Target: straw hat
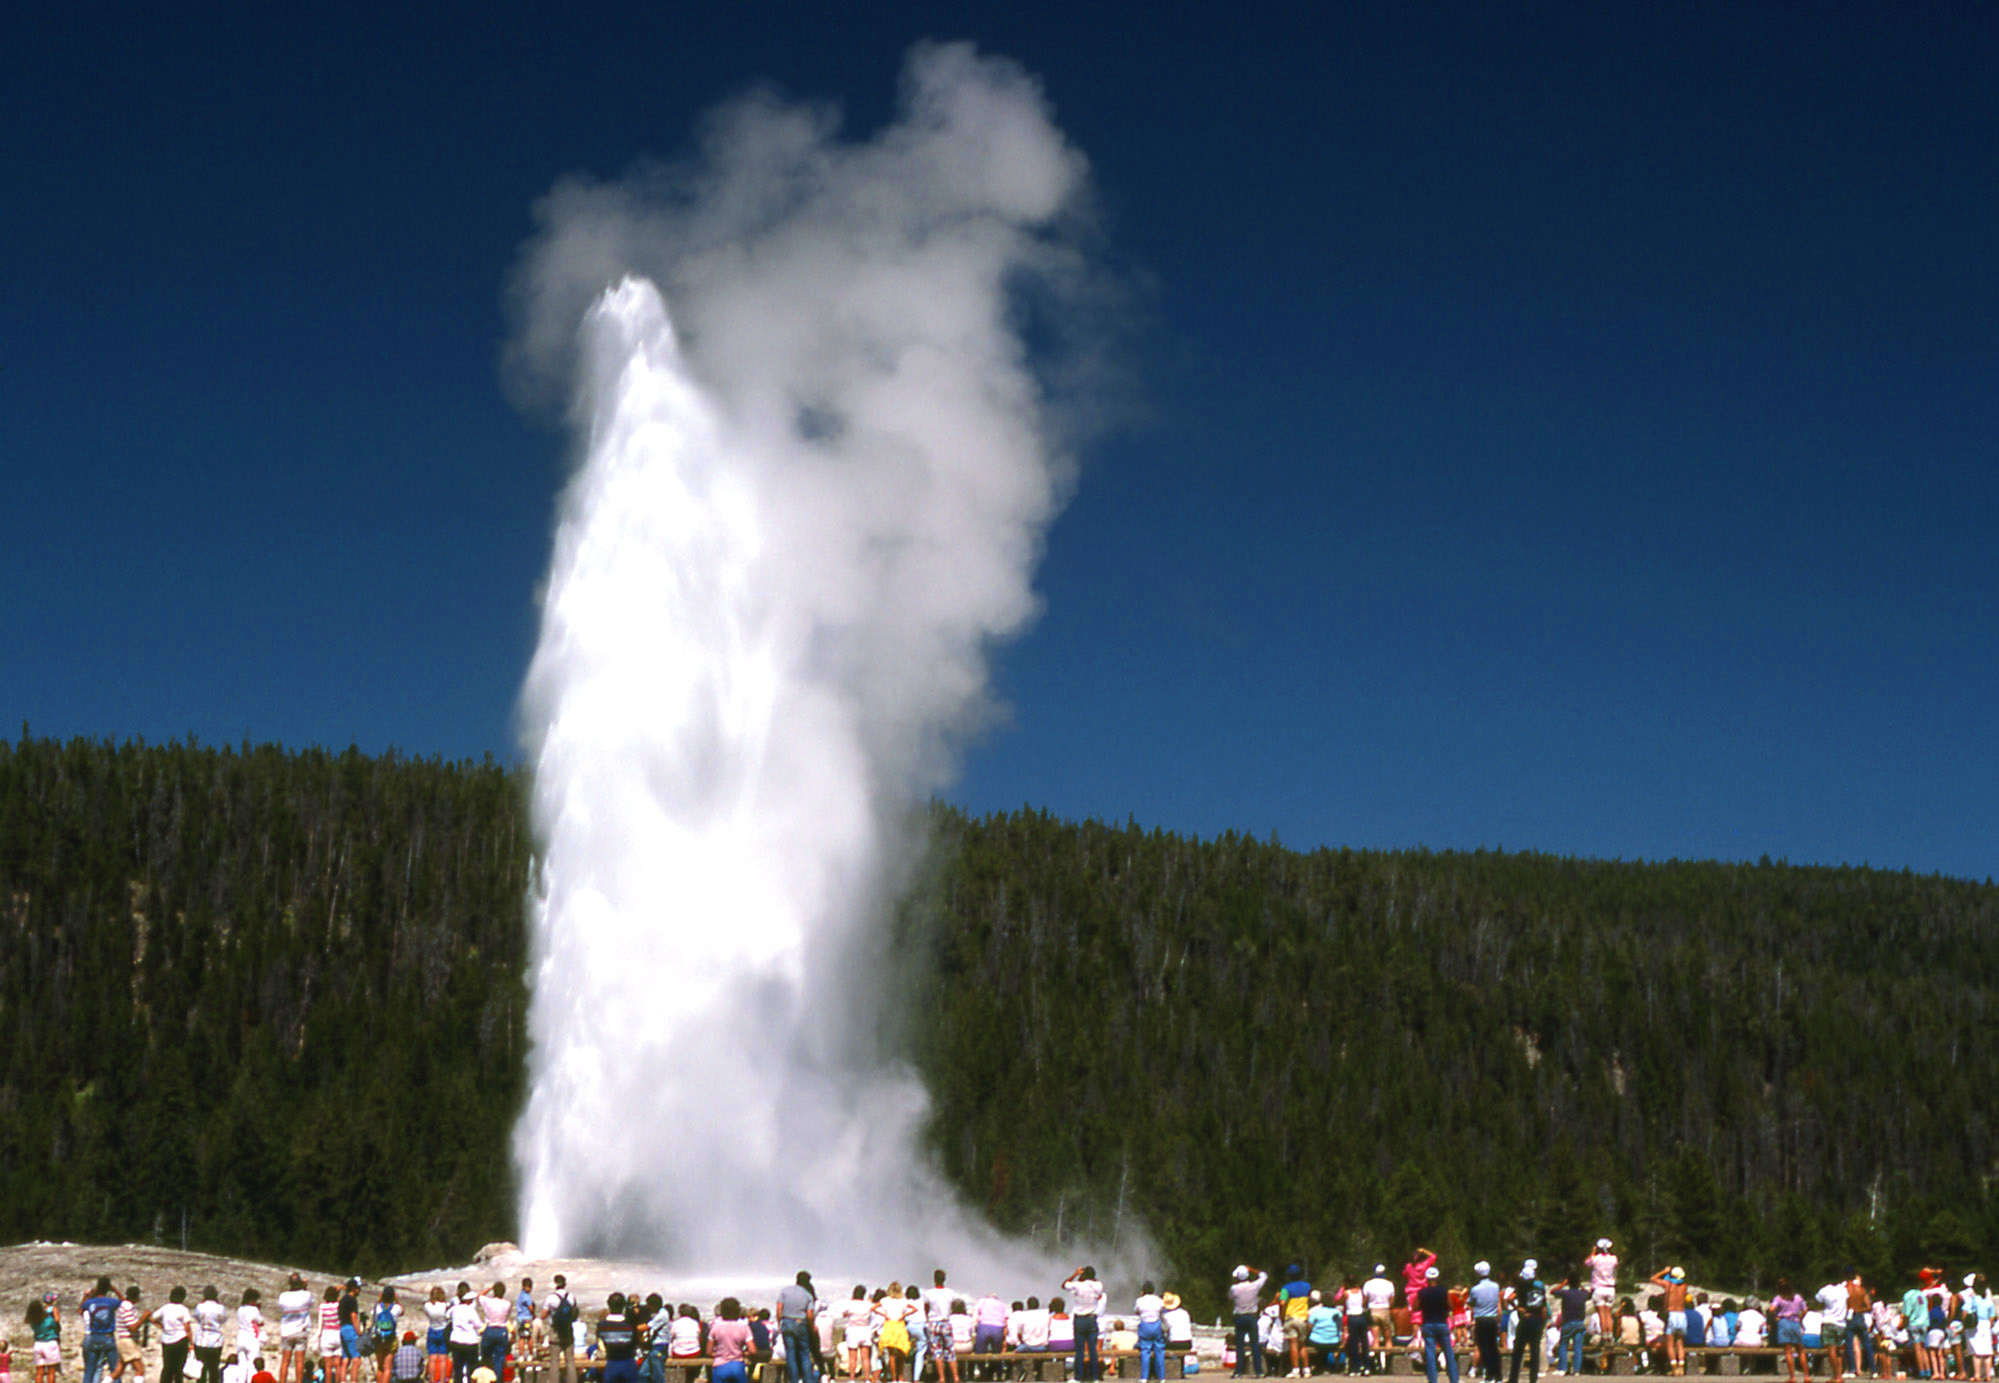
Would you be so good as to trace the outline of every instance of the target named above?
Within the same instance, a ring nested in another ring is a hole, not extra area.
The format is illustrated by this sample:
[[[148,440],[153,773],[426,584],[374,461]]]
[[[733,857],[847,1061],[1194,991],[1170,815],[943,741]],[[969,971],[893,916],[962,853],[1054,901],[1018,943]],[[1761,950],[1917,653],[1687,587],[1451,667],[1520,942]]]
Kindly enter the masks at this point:
[[[1169,1291],[1162,1298],[1164,1309],[1169,1310],[1177,1309],[1181,1304],[1181,1299],[1176,1293]]]

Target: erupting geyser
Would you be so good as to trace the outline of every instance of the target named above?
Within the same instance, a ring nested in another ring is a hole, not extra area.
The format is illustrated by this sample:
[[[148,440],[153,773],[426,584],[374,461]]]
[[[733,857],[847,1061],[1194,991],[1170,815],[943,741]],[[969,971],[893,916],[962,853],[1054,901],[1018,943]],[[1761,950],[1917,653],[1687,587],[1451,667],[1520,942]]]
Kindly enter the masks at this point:
[[[1073,236],[1084,170],[1025,74],[962,46],[924,46],[910,57],[899,120],[865,144],[839,141],[831,114],[754,96],[715,117],[696,160],[616,184],[565,184],[548,197],[521,275],[521,365],[572,388],[579,466],[563,498],[536,651],[522,700],[538,839],[529,1102],[516,1134],[524,1246],[533,1255],[617,1252],[708,1269],[991,1261],[1009,1254],[960,1215],[915,1146],[925,1101],[914,1079],[875,1056],[855,1006],[897,1001],[871,985],[883,914],[908,851],[907,809],[949,777],[957,736],[982,713],[987,648],[1032,616],[1031,567],[1063,488],[1064,463],[1022,331],[1023,305],[1070,302],[1085,270]]]

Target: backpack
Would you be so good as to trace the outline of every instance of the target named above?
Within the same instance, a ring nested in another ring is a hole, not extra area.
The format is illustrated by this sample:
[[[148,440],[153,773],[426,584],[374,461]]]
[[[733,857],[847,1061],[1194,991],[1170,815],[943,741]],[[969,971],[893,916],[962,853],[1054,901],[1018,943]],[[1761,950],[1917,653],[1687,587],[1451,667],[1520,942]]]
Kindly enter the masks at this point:
[[[563,1344],[572,1344],[574,1327],[579,1315],[578,1309],[571,1295],[565,1291],[558,1298],[551,1312],[551,1325],[556,1339]]]
[[[374,1333],[379,1340],[393,1341],[395,1337],[397,1321],[392,1303],[383,1302],[378,1304],[374,1313]]]

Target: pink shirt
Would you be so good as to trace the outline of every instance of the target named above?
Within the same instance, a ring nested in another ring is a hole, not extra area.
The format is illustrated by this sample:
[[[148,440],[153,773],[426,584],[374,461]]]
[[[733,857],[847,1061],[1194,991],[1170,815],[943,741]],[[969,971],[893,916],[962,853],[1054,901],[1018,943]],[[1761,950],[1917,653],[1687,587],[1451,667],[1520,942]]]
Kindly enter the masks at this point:
[[[1006,1303],[996,1296],[989,1296],[980,1299],[977,1304],[976,1320],[979,1325],[986,1326],[1002,1327],[1006,1324],[1008,1311]]]
[[[710,1354],[715,1364],[741,1362],[751,1342],[752,1334],[747,1321],[718,1319],[710,1325],[708,1335]]]

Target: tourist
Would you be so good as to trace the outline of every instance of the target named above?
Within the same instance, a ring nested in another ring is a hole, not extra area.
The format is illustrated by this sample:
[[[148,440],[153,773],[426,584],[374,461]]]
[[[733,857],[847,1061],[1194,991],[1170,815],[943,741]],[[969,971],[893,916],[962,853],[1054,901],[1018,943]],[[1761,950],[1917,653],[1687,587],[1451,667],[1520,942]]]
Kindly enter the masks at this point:
[[[727,1296],[717,1306],[717,1318],[708,1331],[708,1348],[713,1360],[712,1383],[748,1383],[745,1355],[753,1338],[737,1298]],[[613,1383],[607,1376],[605,1383]]]
[[[513,1308],[504,1281],[496,1281],[477,1300],[480,1322],[479,1351],[481,1360],[494,1370],[496,1377],[504,1377],[510,1342],[509,1326],[513,1315]],[[622,1304],[626,1298],[621,1294],[614,1294]],[[633,1335],[635,1345],[636,1333],[634,1328]],[[636,1375],[635,1361],[632,1372]]]
[[[671,1358],[688,1358],[701,1357],[706,1347],[705,1331],[697,1308],[692,1303],[682,1303],[671,1327],[669,1349]]]
[[[310,1330],[313,1303],[311,1293],[302,1275],[294,1271],[288,1279],[286,1287],[278,1296],[279,1327],[277,1383],[290,1383],[294,1367],[302,1376],[306,1355],[307,1336]],[[176,1383],[173,1379],[162,1383]]]
[[[1655,1273],[1648,1281],[1661,1287],[1664,1295],[1666,1315],[1665,1346],[1669,1372],[1675,1375],[1684,1374],[1686,1337],[1687,1286],[1684,1270],[1677,1266],[1670,1266]]]
[[[1971,1274],[1965,1280],[1966,1290],[1960,1304],[1967,1327],[1967,1348],[1969,1352],[1973,1379],[1980,1383],[1989,1383],[1993,1375],[1994,1329],[1995,1304],[1983,1274]]]
[[[1489,1261],[1480,1260],[1473,1267],[1475,1279],[1469,1293],[1474,1350],[1480,1377],[1490,1383],[1497,1383],[1501,1376],[1501,1317],[1502,1289],[1494,1278]]]
[[[792,1283],[780,1288],[776,1304],[777,1327],[784,1341],[786,1373],[789,1383],[817,1383],[813,1354],[813,1334],[817,1303],[809,1272],[800,1269]]]
[[[533,1279],[523,1277],[514,1301],[514,1333],[524,1350],[528,1347],[536,1314],[533,1292]]]
[[[370,1331],[365,1345],[375,1360],[376,1383],[389,1383],[394,1354],[398,1346],[403,1310],[392,1287],[383,1286],[370,1316]],[[361,1366],[361,1371],[365,1376],[366,1368]]]
[[[1769,1340],[1769,1330],[1768,1317],[1755,1299],[1750,1297],[1743,1305],[1735,1319],[1734,1346],[1741,1349],[1759,1349],[1767,1347]]]
[[[1374,1267],[1374,1274],[1363,1284],[1362,1292],[1373,1335],[1373,1352],[1370,1372],[1385,1368],[1385,1356],[1394,1337],[1393,1313],[1397,1291],[1386,1275],[1386,1265],[1378,1262]]]
[[[483,1314],[475,1299],[470,1283],[462,1280],[457,1286],[448,1314],[448,1342],[451,1359],[451,1375],[453,1383],[469,1383],[473,1370],[479,1365],[481,1337],[483,1332]]]
[[[1368,1317],[1364,1294],[1352,1273],[1344,1275],[1339,1294],[1339,1303],[1344,1314],[1343,1327],[1346,1348],[1348,1373],[1358,1376],[1369,1371],[1371,1364],[1368,1351]]]
[[[1780,1277],[1771,1304],[1776,1326],[1775,1344],[1783,1350],[1788,1379],[1794,1383],[1801,1370],[1809,1377],[1809,1360],[1805,1357],[1803,1319],[1807,1305],[1802,1296],[1795,1291],[1786,1277]]]
[[[1559,1330],[1553,1373],[1570,1376],[1580,1376],[1583,1371],[1583,1353],[1592,1313],[1591,1292],[1580,1285],[1573,1273],[1565,1275],[1554,1296],[1560,1309]]]
[[[1300,1378],[1305,1376],[1306,1324],[1312,1289],[1309,1282],[1303,1280],[1299,1264],[1293,1263],[1286,1268],[1287,1281],[1277,1290],[1276,1299],[1281,1309],[1285,1354],[1289,1367],[1288,1377]]]
[[[1846,1292],[1846,1367],[1856,1376],[1876,1372],[1873,1338],[1872,1297],[1858,1269],[1851,1269],[1843,1285]]]
[[[1049,1353],[1061,1355],[1073,1355],[1076,1344],[1075,1322],[1062,1297],[1052,1297],[1048,1306],[1048,1329],[1046,1349]]]
[[[83,1383],[98,1383],[99,1378],[115,1367],[117,1314],[120,1303],[108,1276],[100,1276],[92,1292],[82,1300],[80,1314],[84,1332],[82,1343]]]
[[[970,1354],[973,1350],[975,1322],[963,1298],[954,1296],[951,1310],[950,1323],[954,1353],[959,1356]]]
[[[627,1308],[627,1298],[622,1292],[614,1291],[608,1295],[605,1311],[598,1318],[596,1335],[603,1362],[602,1383],[638,1383],[637,1346],[637,1328]],[[504,1342],[500,1352],[500,1363],[504,1365],[505,1353]],[[500,1294],[501,1305],[506,1305],[503,1285]]]
[[[1614,1252],[1611,1239],[1603,1237],[1596,1241],[1595,1250],[1584,1258],[1584,1263],[1589,1272],[1591,1297],[1597,1311],[1599,1333],[1607,1340],[1614,1338],[1614,1330],[1612,1309],[1615,1299],[1618,1258]]]
[[[339,1324],[339,1287],[330,1284],[325,1290],[318,1311],[318,1350],[325,1383],[339,1383],[344,1372]]]
[[[891,1283],[891,1289],[879,1294],[877,1302],[877,1321],[876,1334],[884,1372],[889,1380],[902,1380],[909,1377],[908,1371],[913,1341],[909,1326],[910,1304]]]
[[[450,1303],[442,1286],[433,1284],[424,1305],[426,1320],[425,1350],[426,1354],[426,1377],[429,1383],[443,1383],[450,1371],[449,1352]]]
[[[340,1343],[341,1377],[344,1383],[355,1383],[361,1371],[358,1361],[364,1356],[363,1331],[364,1327],[361,1319],[360,1284],[358,1278],[350,1277],[344,1283],[337,1302]]]
[[[1459,1365],[1451,1335],[1449,1293],[1441,1281],[1434,1255],[1428,1255],[1430,1261],[1423,1271],[1423,1284],[1413,1296],[1412,1320],[1420,1318],[1425,1376],[1429,1383],[1437,1383],[1437,1363],[1440,1353],[1446,1361],[1450,1383],[1459,1383]]]
[[[1315,1289],[1310,1295],[1307,1316],[1307,1344],[1316,1356],[1316,1365],[1319,1372],[1332,1373],[1339,1356],[1341,1340],[1341,1313],[1337,1308],[1325,1301],[1321,1292]]]
[[[1510,1299],[1518,1316],[1512,1345],[1509,1383],[1519,1383],[1523,1353],[1527,1356],[1529,1383],[1537,1383],[1547,1304],[1546,1286],[1539,1280],[1537,1260],[1529,1259],[1523,1265]]]
[[[541,1314],[549,1333],[555,1373],[551,1383],[575,1383],[577,1370],[575,1358],[576,1326],[580,1318],[580,1307],[568,1289],[565,1274],[554,1275],[551,1292],[543,1301]]]
[[[1168,1290],[1163,1296],[1164,1311],[1162,1318],[1168,1348],[1174,1350],[1191,1350],[1194,1344],[1194,1333],[1190,1312],[1184,1307],[1178,1294]]]
[[[905,1290],[906,1311],[905,1324],[910,1334],[911,1368],[911,1380],[923,1380],[928,1353],[928,1335],[925,1326],[921,1294],[913,1281]]]
[[[1165,1304],[1151,1280],[1144,1282],[1134,1303],[1135,1331],[1141,1379],[1155,1379],[1165,1383],[1165,1333],[1163,1319]]]
[[[844,1317],[845,1329],[842,1341],[843,1364],[847,1378],[874,1383],[873,1351],[877,1316],[863,1285],[856,1284]],[[990,1351],[981,1352],[999,1352],[997,1346]]]
[[[946,1271],[940,1268],[933,1272],[933,1287],[922,1294],[928,1351],[929,1355],[935,1362],[938,1383],[959,1383],[956,1359],[956,1339],[951,1322],[951,1311],[956,1295],[946,1284]]]
[[[261,1311],[261,1295],[255,1287],[245,1289],[241,1295],[236,1313],[236,1353],[240,1361],[246,1365],[261,1355],[261,1344],[266,1322]]]
[[[61,1364],[60,1333],[60,1317],[55,1293],[49,1292],[40,1300],[29,1303],[25,1320],[32,1333],[35,1383],[54,1383]]]
[[[204,1287],[203,1298],[193,1310],[194,1323],[192,1335],[195,1355],[201,1366],[201,1383],[221,1383],[225,1327],[229,1313],[219,1300],[219,1291],[214,1285]]]
[[[990,1290],[980,1298],[974,1307],[975,1333],[973,1352],[982,1355],[998,1354],[1005,1349],[1009,1316],[1005,1302],[997,1293]],[[981,1377],[991,1379],[999,1376],[999,1367],[988,1361],[981,1366]]]
[[[1264,1377],[1265,1369],[1262,1342],[1257,1326],[1257,1320],[1262,1292],[1268,1281],[1268,1274],[1245,1264],[1236,1266],[1228,1292],[1233,1318],[1233,1336],[1236,1353],[1234,1377]]]
[[[425,1351],[418,1345],[416,1333],[412,1330],[405,1330],[402,1335],[400,1344],[392,1358],[389,1383],[418,1383],[424,1377],[427,1367]]]
[[[230,1353],[221,1373],[222,1383],[250,1383],[251,1371],[249,1358],[239,1352]]]
[[[186,1361],[191,1342],[192,1314],[185,1303],[186,1291],[184,1286],[176,1285],[170,1289],[168,1303],[145,1314],[143,1319],[158,1326],[162,1360],[161,1383],[184,1383]]]
[[[1846,1352],[1845,1343],[1848,1293],[1845,1281],[1827,1283],[1816,1292],[1815,1298],[1820,1318],[1819,1332],[1821,1345],[1825,1352],[1829,1379],[1836,1383],[1843,1377]]]
[[[115,1380],[123,1380],[128,1372],[141,1383],[145,1377],[145,1354],[140,1342],[139,1333],[144,1317],[140,1309],[141,1289],[138,1284],[131,1284],[121,1300],[118,1308],[115,1340],[117,1359],[112,1376]]]
[[[1085,1266],[1072,1274],[1062,1285],[1069,1294],[1075,1337],[1075,1360],[1073,1376],[1077,1383],[1095,1383],[1103,1377],[1098,1335],[1098,1315],[1107,1294],[1093,1266]]]

